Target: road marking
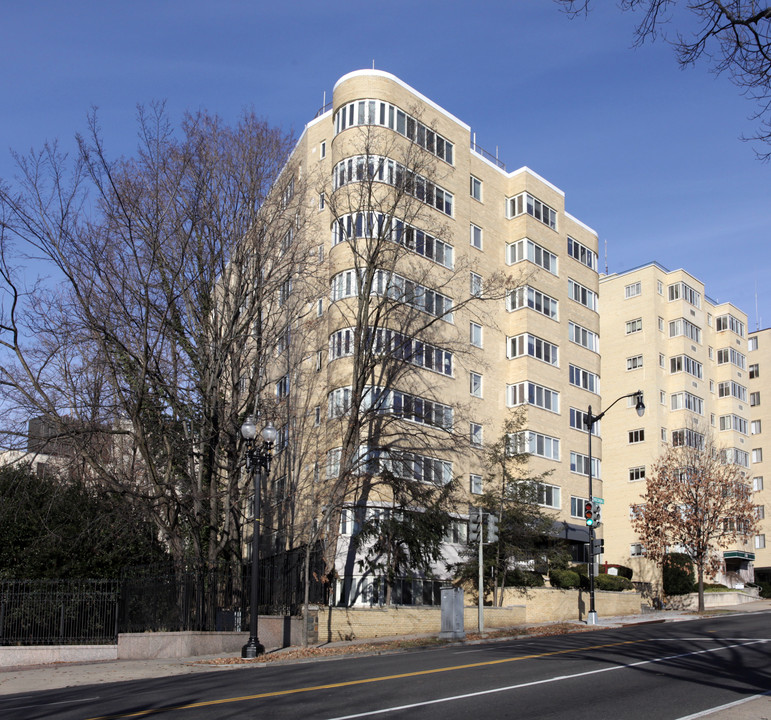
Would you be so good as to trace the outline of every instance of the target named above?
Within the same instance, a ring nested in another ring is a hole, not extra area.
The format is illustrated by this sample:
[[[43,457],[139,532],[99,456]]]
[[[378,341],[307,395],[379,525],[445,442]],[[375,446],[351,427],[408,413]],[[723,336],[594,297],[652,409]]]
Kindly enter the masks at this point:
[[[673,655],[655,659],[642,661],[568,675],[559,676],[525,683],[448,697],[405,705],[397,706],[349,715],[335,717],[328,720],[350,720],[423,707],[443,703],[472,698],[565,680],[579,678],[612,671],[667,661],[680,658],[721,651],[738,647],[768,642],[764,639],[734,645]],[[688,716],[696,719],[700,715]],[[687,718],[682,718],[678,720],[687,720]]]
[[[126,718],[137,718],[165,712],[193,709],[268,698],[382,682],[387,681],[504,664],[531,659],[535,659],[628,645],[655,642],[659,639],[647,639],[631,640],[588,646],[567,648],[559,650],[439,668],[312,686],[273,691],[236,697],[204,701],[177,706],[168,706],[127,713],[114,714],[90,718],[87,720],[122,720]],[[635,663],[607,668],[571,676],[563,676],[529,683],[533,685],[603,672],[672,659],[733,648],[741,645],[733,645],[707,650],[703,650]],[[455,699],[503,691],[528,686],[525,684],[476,693],[465,696],[428,701],[404,707],[408,708],[448,701]],[[357,718],[397,710],[402,708],[388,708],[356,715],[344,716],[348,718]],[[746,645],[767,642],[763,639],[745,643]],[[343,720],[343,718],[336,718],[332,720]]]
[[[70,700],[60,701],[49,703],[42,703],[18,706],[12,706],[8,707],[4,705],[2,707],[3,712],[15,711],[17,710],[38,708],[83,703],[100,699],[99,695],[94,697],[80,698]]]
[[[749,697],[719,706],[708,709],[703,711],[679,718],[676,720],[695,720],[699,718],[705,717],[724,710],[733,708],[754,700],[757,700],[771,695],[771,691],[767,691],[767,692]]]

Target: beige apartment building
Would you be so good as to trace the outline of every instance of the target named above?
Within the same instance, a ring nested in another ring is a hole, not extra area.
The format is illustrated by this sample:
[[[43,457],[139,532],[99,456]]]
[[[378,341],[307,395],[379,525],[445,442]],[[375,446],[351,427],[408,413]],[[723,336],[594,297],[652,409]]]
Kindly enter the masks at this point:
[[[605,561],[633,567],[636,580],[658,584],[659,573],[645,558],[645,550],[630,525],[630,506],[638,502],[653,464],[669,445],[697,445],[710,436],[718,446],[725,448],[729,459],[750,473],[756,443],[750,429],[753,418],[751,361],[747,354],[747,315],[729,303],[716,303],[706,295],[703,283],[683,270],[670,271],[654,262],[623,273],[611,274],[600,279],[603,310],[601,314],[603,406],[637,389],[643,390],[646,412],[641,418],[633,411],[633,401],[612,409],[601,423],[604,448],[604,517]],[[733,586],[752,580],[754,550],[751,537],[746,544],[725,551],[720,581]]]
[[[749,333],[748,344],[748,374],[749,408],[752,484],[760,522],[760,529],[754,539],[755,569],[756,579],[771,583],[771,549],[767,545],[767,539],[771,540],[767,508],[771,508],[771,487],[765,483],[771,483],[771,472],[769,472],[771,447],[763,441],[771,430],[771,393],[769,382],[771,375],[771,329],[768,328]]]
[[[581,506],[588,493],[587,437],[582,416],[588,406],[599,408],[600,379],[597,233],[566,211],[565,195],[558,187],[526,167],[511,170],[475,144],[470,126],[389,73],[365,69],[344,76],[335,84],[332,103],[308,123],[287,166],[310,186],[311,219],[304,232],[318,259],[324,293],[308,299],[313,311],[297,331],[313,360],[289,389],[283,378],[276,379],[277,413],[286,412],[280,445],[301,444],[308,456],[294,471],[314,475],[317,484],[333,483],[339,474],[344,419],[350,408],[355,369],[352,327],[361,308],[363,286],[380,299],[367,309],[375,343],[384,331],[410,343],[410,374],[396,374],[392,386],[371,393],[394,420],[388,427],[388,448],[408,448],[416,481],[461,476],[470,504],[485,483],[484,446],[500,436],[504,422],[514,408],[526,408],[526,430],[517,437],[520,447],[530,452],[532,472],[551,471],[540,487],[540,497],[579,558],[588,539]],[[372,578],[364,577],[351,557],[350,540],[356,526],[356,509],[377,512],[388,498],[352,492],[340,519],[337,573],[349,579],[338,588],[338,601],[356,603],[373,601]],[[401,254],[387,269],[365,268],[366,255],[384,226]],[[461,514],[454,534],[447,539],[445,561],[455,561],[466,542],[466,517]],[[602,495],[602,442],[594,443],[596,495]],[[385,458],[382,437],[360,437],[361,445]],[[382,311],[384,297],[410,306],[410,312]],[[296,422],[309,416],[314,419],[304,437],[291,434]],[[295,410],[283,410],[280,400],[293,394]],[[319,494],[308,512],[320,513],[324,500]],[[448,577],[444,563],[435,567],[435,578]],[[404,590],[402,602],[420,593]],[[301,477],[286,486],[300,487]],[[370,288],[367,271],[376,276]],[[409,336],[417,326],[421,337]]]

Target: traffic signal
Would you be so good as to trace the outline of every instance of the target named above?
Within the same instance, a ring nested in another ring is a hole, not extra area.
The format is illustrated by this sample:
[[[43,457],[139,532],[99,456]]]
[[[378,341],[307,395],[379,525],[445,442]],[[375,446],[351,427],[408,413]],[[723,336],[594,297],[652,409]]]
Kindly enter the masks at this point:
[[[584,514],[586,526],[592,527],[595,523],[594,516],[594,511],[595,503],[587,499],[584,504]]]
[[[593,523],[595,527],[600,525],[602,520],[601,516],[602,504],[595,502],[593,504],[593,518],[594,522]]]
[[[478,543],[481,539],[481,523],[480,514],[477,509],[472,509],[469,518],[469,543]]]
[[[493,543],[497,541],[499,536],[498,533],[498,517],[490,512],[487,517],[487,543]]]

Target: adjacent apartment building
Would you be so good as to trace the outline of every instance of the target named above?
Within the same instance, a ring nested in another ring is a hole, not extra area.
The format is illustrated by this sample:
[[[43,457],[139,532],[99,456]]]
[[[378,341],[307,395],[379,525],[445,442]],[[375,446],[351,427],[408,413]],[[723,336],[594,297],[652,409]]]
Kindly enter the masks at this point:
[[[767,545],[767,540],[771,540],[768,530],[767,508],[771,508],[771,487],[765,484],[771,482],[771,456],[771,446],[763,441],[771,431],[771,388],[768,383],[771,376],[771,329],[768,328],[749,333],[748,344],[748,376],[751,470],[753,491],[761,526],[759,533],[754,537],[755,569],[756,579],[771,583],[771,549]]]
[[[300,442],[309,456],[292,471],[313,477],[316,500],[305,509],[317,527],[332,518],[340,525],[336,545],[337,601],[354,603],[374,600],[373,579],[363,572],[350,539],[361,519],[388,509],[390,498],[356,475],[346,451],[352,431],[368,472],[377,472],[372,459],[421,483],[461,476],[469,504],[483,490],[486,472],[483,445],[501,436],[504,421],[514,408],[524,407],[527,421],[515,439],[530,455],[531,471],[551,473],[539,485],[541,505],[553,512],[562,536],[573,545],[575,557],[582,557],[588,535],[582,519],[588,476],[587,437],[582,418],[587,406],[599,407],[600,377],[597,233],[566,211],[565,195],[558,187],[524,166],[512,171],[473,143],[470,126],[389,73],[365,69],[345,75],[335,84],[332,103],[307,125],[287,166],[313,188],[312,217],[303,230],[317,259],[323,293],[309,299],[310,311],[292,333],[302,339],[311,362],[293,376],[276,375],[277,425],[282,425],[278,450]],[[447,539],[446,560],[453,561],[465,543],[465,517],[460,513],[456,530]],[[356,403],[377,408],[365,427],[352,428],[347,419]],[[336,488],[346,494],[343,510],[323,516],[325,501]],[[594,444],[595,494],[602,494],[601,442]],[[302,439],[293,434],[295,425],[308,416],[314,419]],[[402,603],[422,593],[413,587],[399,591]],[[366,359],[370,347],[378,346],[381,360]],[[275,476],[289,473],[278,455]],[[434,577],[449,577],[443,564],[435,568]],[[293,533],[288,521],[273,537]],[[299,487],[302,477],[282,483],[282,487]],[[410,372],[393,368],[394,354]],[[301,292],[302,277],[287,292]]]
[[[628,410],[612,410],[603,422],[604,464],[604,517],[605,561],[633,567],[636,580],[658,584],[658,572],[645,558],[645,550],[630,525],[630,506],[639,501],[652,466],[668,446],[699,446],[709,437],[727,452],[728,459],[755,475],[761,451],[755,431],[757,366],[748,354],[747,315],[730,303],[718,303],[707,297],[703,283],[682,269],[670,271],[655,262],[635,269],[602,277],[599,283],[604,307],[601,317],[603,400],[605,407],[616,398],[639,389],[644,393],[646,411],[643,418]],[[753,579],[752,567],[760,537],[723,552],[723,574],[717,580],[733,586]],[[762,488],[762,479],[754,482]]]

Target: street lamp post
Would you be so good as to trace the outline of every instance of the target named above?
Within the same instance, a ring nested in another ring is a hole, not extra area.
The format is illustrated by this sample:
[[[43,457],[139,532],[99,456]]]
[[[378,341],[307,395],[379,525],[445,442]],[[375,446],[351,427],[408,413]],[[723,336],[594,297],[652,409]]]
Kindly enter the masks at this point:
[[[593,488],[592,455],[592,435],[594,426],[606,413],[616,403],[623,399],[632,397],[636,398],[636,409],[638,416],[642,417],[645,410],[642,390],[619,397],[598,415],[593,415],[591,405],[590,405],[584,419],[584,423],[588,431],[588,481],[589,503],[594,503]],[[590,608],[587,618],[587,624],[592,625],[597,624],[597,614],[595,606],[595,528],[594,517],[590,525],[587,521],[589,528],[589,566],[588,570],[590,589]]]
[[[256,448],[255,438],[257,433],[255,417],[250,415],[245,420],[241,428],[241,433],[246,443],[246,471],[252,474],[254,481],[253,533],[252,540],[250,612],[250,636],[247,644],[242,647],[242,658],[253,659],[264,652],[264,647],[258,640],[259,577],[259,550],[261,517],[260,498],[262,479],[269,474],[272,448],[278,432],[270,421],[261,432],[262,444]]]

